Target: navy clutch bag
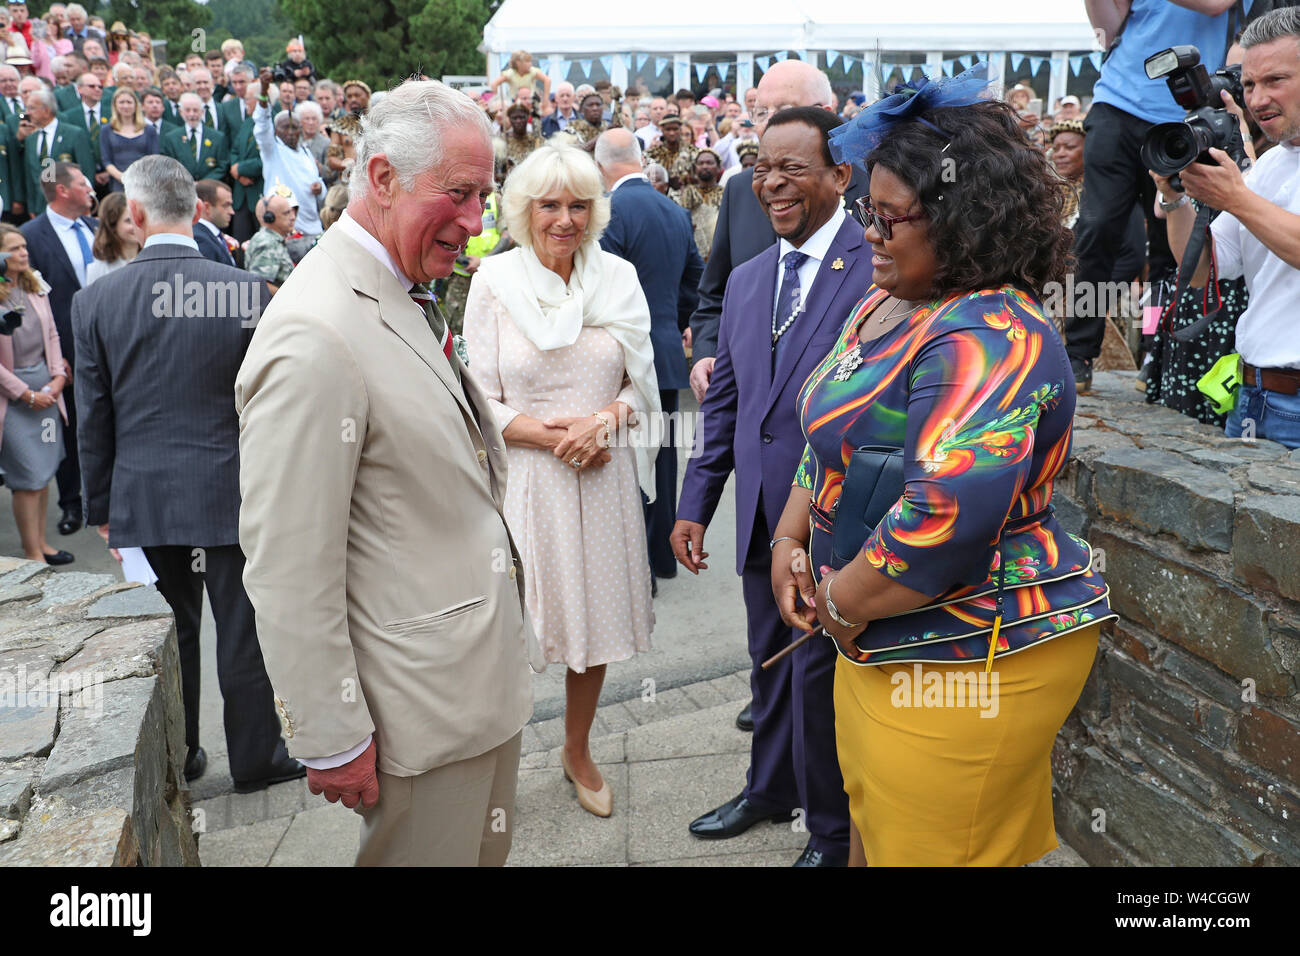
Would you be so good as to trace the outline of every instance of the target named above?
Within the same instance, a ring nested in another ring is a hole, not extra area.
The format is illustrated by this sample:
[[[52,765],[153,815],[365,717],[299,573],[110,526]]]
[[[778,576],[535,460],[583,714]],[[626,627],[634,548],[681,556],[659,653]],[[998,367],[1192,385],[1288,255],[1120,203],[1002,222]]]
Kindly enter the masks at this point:
[[[863,446],[854,451],[846,471],[833,519],[832,551],[839,567],[855,557],[888,511],[903,494],[905,485],[902,448],[883,446]]]

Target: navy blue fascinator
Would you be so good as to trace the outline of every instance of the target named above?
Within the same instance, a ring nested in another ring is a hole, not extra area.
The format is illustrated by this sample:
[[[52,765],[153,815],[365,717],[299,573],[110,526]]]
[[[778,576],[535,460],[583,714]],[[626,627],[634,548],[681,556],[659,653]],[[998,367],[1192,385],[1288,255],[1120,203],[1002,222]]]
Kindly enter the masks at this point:
[[[956,76],[935,81],[926,77],[896,86],[893,93],[860,112],[852,121],[833,130],[829,138],[830,151],[835,162],[861,164],[896,124],[911,120],[919,121],[947,138],[948,134],[919,115],[934,108],[968,106],[988,98],[989,82],[986,63],[982,62]]]

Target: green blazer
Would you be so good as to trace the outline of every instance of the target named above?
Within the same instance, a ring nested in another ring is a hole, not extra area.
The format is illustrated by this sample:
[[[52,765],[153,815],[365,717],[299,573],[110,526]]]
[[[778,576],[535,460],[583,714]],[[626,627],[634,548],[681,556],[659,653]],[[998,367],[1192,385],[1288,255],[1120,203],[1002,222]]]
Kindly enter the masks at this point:
[[[254,181],[252,185],[246,186],[233,177],[232,191],[233,205],[236,210],[246,208],[251,211],[255,210],[256,202],[263,192],[262,161],[261,152],[254,135],[254,122],[251,115],[242,123],[231,150],[231,164],[238,164],[240,175],[251,177]]]
[[[97,170],[101,168],[101,162],[99,142],[100,130],[108,127],[108,115],[101,104],[99,122],[94,129],[87,129],[86,112],[84,105],[80,101],[77,108],[61,112],[58,117],[60,123],[66,122],[79,127],[88,133]]]
[[[187,168],[196,181],[203,179],[223,180],[227,174],[230,164],[228,143],[224,134],[206,126],[201,127],[202,143],[197,159],[192,147],[184,140],[189,129],[183,126],[166,132],[162,140],[162,154],[176,159]]]
[[[95,170],[95,159],[87,131],[59,118],[53,142],[47,144],[46,150],[50,160],[76,163],[87,177],[92,177]],[[28,212],[38,216],[46,208],[46,201],[41,186],[42,165],[39,146],[41,130],[30,134],[22,144],[23,149],[24,187]]]
[[[60,111],[70,110],[79,106],[81,102],[74,83],[63,86],[56,86],[54,90],[55,95]]]
[[[219,103],[219,108],[224,129],[232,143],[237,137],[246,118],[240,111],[240,101],[235,99]],[[232,145],[232,158],[234,150]],[[250,113],[248,118],[252,118]]]
[[[9,213],[13,202],[25,202],[26,193],[23,174],[21,145],[7,123],[0,123],[0,203],[3,207],[0,212]]]

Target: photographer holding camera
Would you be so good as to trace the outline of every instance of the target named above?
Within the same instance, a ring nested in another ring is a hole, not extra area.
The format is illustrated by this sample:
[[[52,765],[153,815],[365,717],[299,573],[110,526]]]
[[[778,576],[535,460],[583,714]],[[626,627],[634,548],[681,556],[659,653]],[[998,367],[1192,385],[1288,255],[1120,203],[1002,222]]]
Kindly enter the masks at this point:
[[[50,287],[31,268],[24,234],[11,224],[0,224],[0,391],[8,401],[0,402],[0,466],[13,493],[13,510],[26,558],[58,566],[75,560],[70,553],[51,547],[46,541],[49,487],[65,451],[66,409],[62,393],[69,377],[47,295]]]
[[[1254,4],[1252,0],[1085,0],[1090,23],[1105,38],[1108,49],[1087,117],[1081,213],[1076,229],[1076,287],[1097,287],[1111,280],[1115,262],[1123,248],[1127,223],[1135,202],[1141,205],[1147,218],[1149,281],[1154,284],[1166,277],[1173,267],[1163,224],[1153,217],[1154,191],[1138,146],[1155,123],[1183,120],[1184,109],[1172,100],[1164,83],[1150,78],[1143,69],[1148,54],[1174,41],[1195,44],[1203,52],[1206,69],[1212,74],[1223,66],[1230,40]],[[1073,317],[1065,329],[1066,346],[1078,390],[1085,393],[1091,386],[1093,360],[1100,354],[1107,316],[1092,314]]]
[[[1247,27],[1240,41],[1245,53],[1241,76],[1246,105],[1269,140],[1280,145],[1268,151],[1245,177],[1224,149],[1209,149],[1214,165],[1195,161],[1179,172],[1183,193],[1168,178],[1152,171],[1166,213],[1170,247],[1181,262],[1197,220],[1188,197],[1223,212],[1211,224],[1205,248],[1189,284],[1202,287],[1212,274],[1222,279],[1244,276],[1250,293],[1250,303],[1236,325],[1236,345],[1242,361],[1242,380],[1235,407],[1224,428],[1227,435],[1238,438],[1247,430],[1292,448],[1300,448],[1300,337],[1295,333],[1293,311],[1300,296],[1300,126],[1300,8],[1282,8],[1267,14]]]

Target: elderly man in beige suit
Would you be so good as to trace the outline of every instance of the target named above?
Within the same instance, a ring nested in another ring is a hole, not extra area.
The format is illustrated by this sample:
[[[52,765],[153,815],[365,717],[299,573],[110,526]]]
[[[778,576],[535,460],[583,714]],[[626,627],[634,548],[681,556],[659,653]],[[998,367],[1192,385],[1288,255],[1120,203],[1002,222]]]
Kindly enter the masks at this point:
[[[500,865],[509,851],[522,728],[531,715],[530,665],[544,667],[526,613],[517,553],[502,515],[507,454],[486,399],[449,344],[445,323],[423,284],[450,273],[468,238],[480,232],[484,201],[494,187],[489,123],[469,98],[435,81],[416,81],[395,88],[364,118],[347,211],[292,273],[259,323],[237,380],[235,400],[240,416],[240,540],[248,559],[244,577],[289,751],[308,766],[311,790],[360,810],[365,818],[357,865]]]

